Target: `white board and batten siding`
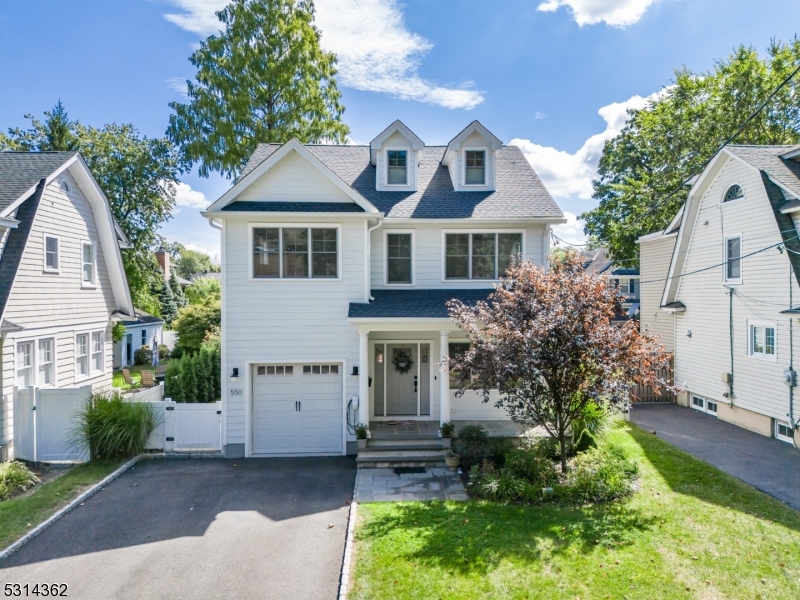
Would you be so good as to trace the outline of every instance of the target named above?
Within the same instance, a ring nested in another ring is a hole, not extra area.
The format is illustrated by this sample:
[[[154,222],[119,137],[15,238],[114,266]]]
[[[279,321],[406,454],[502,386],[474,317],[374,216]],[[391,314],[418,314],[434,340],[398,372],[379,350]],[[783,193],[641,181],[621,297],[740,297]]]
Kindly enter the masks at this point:
[[[789,333],[790,315],[781,315],[780,311],[790,306],[790,285],[795,307],[800,299],[800,292],[785,252],[773,248],[742,259],[742,283],[729,283],[736,291],[733,301],[734,406],[785,421],[789,408],[789,388],[784,384],[783,371],[789,368]],[[686,305],[686,312],[676,314],[675,337],[675,383],[679,387],[722,404],[729,404],[723,394],[729,390],[727,384],[722,382],[720,375],[731,372],[731,351],[729,317],[729,291],[723,280],[722,266],[680,278],[676,298]],[[741,235],[743,256],[782,241],[778,226],[758,172],[736,160],[729,160],[702,195],[693,228],[688,246],[683,272],[688,273],[724,262],[724,236]],[[776,357],[751,356],[749,352],[749,321],[774,323],[776,334]],[[741,185],[745,194],[744,198],[722,203],[723,194],[733,184]],[[800,332],[795,321],[795,337]],[[794,353],[800,348],[795,341]]]
[[[4,430],[0,438],[12,439],[13,407],[13,390],[16,383],[16,345],[22,341],[34,341],[34,352],[40,339],[51,338],[55,340],[55,387],[92,385],[95,389],[110,387],[112,375],[112,351],[110,315],[116,308],[107,268],[92,208],[77,182],[66,170],[45,188],[6,307],[4,319],[21,326],[25,330],[8,333],[2,343],[2,421]],[[84,379],[76,379],[75,356],[76,333],[104,332],[104,370]],[[95,244],[96,262],[96,286],[82,288],[82,244],[85,240]],[[44,270],[44,234],[59,237],[59,273],[48,273]],[[70,192],[66,192],[59,186],[64,179],[69,184]]]

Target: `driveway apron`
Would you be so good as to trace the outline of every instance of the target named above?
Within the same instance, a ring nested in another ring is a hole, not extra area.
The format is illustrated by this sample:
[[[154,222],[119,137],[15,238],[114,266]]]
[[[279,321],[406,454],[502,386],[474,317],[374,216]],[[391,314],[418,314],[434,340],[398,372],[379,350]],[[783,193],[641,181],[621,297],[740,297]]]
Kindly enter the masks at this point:
[[[64,517],[0,565],[0,583],[66,583],[71,598],[232,598],[311,599],[336,597],[346,532],[349,503],[352,497],[356,468],[352,457],[319,457],[307,458],[164,460],[142,461],[74,511]]]

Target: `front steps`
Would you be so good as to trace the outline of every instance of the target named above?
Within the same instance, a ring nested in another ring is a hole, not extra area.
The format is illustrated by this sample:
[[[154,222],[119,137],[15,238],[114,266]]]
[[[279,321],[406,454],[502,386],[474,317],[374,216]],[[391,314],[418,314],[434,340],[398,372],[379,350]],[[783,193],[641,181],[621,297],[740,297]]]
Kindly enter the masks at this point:
[[[366,448],[358,450],[356,463],[359,468],[428,467],[446,467],[445,458],[448,449],[443,448],[440,438],[436,437],[406,437],[397,435],[390,438],[368,439]]]

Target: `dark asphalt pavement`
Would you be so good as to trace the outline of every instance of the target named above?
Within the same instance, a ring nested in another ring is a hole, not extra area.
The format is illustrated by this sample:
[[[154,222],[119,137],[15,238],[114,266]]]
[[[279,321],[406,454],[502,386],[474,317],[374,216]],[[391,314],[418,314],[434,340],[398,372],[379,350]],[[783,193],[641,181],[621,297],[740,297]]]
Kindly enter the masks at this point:
[[[356,468],[352,457],[309,458],[161,460],[144,460],[34,539],[0,565],[0,583],[67,583],[70,598],[212,598],[335,599],[344,546],[349,503],[352,497]]]
[[[800,511],[800,452],[790,444],[754,433],[701,412],[672,404],[644,404],[633,406],[630,420],[649,431],[655,430],[658,436],[694,456],[707,462]]]

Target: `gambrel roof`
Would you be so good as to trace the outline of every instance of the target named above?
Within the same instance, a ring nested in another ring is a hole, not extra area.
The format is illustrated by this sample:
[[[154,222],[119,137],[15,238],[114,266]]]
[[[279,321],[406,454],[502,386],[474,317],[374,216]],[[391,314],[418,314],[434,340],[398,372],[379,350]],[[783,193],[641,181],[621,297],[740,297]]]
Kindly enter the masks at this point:
[[[501,146],[496,153],[497,186],[495,191],[458,192],[454,190],[448,169],[440,163],[445,146],[427,146],[422,149],[419,168],[419,185],[417,191],[377,191],[376,186],[376,168],[370,161],[370,146],[340,145],[307,145],[303,146],[357,193],[388,218],[446,219],[451,218],[540,218],[550,220],[563,220],[563,214],[519,148],[512,146]],[[282,146],[275,144],[259,144],[237,180],[242,181]]]

